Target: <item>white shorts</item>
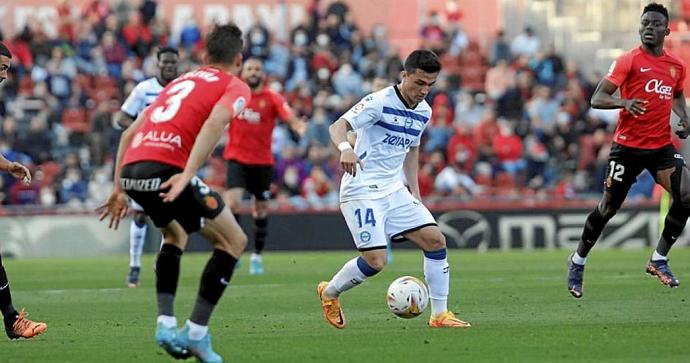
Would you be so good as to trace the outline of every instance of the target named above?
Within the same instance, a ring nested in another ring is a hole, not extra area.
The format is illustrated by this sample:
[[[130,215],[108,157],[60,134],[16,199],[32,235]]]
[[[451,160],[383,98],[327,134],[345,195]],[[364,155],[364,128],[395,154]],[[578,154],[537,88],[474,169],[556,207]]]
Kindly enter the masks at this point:
[[[144,208],[135,201],[133,199],[129,198],[129,208],[133,210],[133,211],[145,213]]]
[[[406,188],[402,188],[380,199],[362,200],[354,200],[341,203],[340,208],[354,240],[358,250],[363,251],[386,248],[389,240],[400,240],[403,234],[431,225],[436,225],[436,221],[430,212],[421,202],[414,198]]]

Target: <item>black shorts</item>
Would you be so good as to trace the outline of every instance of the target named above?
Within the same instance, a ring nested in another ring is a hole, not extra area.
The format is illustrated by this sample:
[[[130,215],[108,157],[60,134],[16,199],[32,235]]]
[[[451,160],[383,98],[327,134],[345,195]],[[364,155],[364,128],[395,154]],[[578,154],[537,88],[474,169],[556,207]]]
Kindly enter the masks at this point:
[[[203,225],[203,218],[213,219],[221,213],[225,205],[220,195],[205,185],[201,179],[195,176],[173,203],[164,203],[159,195],[160,191],[159,186],[173,175],[183,171],[176,167],[155,162],[139,162],[123,166],[121,177],[121,185],[128,196],[142,206],[145,212],[152,220],[157,227],[161,228],[166,226],[174,220],[180,223],[187,233],[198,231]]]
[[[271,197],[271,193],[270,188],[274,173],[273,166],[269,165],[258,165],[244,164],[234,160],[228,160],[227,163],[226,185],[228,189],[237,188],[242,188],[246,190],[258,200],[263,201],[268,201]]]
[[[609,156],[609,161],[605,176],[605,189],[616,197],[621,198],[625,198],[631,186],[636,182],[637,178],[642,171],[647,169],[656,180],[656,172],[660,170],[676,167],[683,167],[685,162],[681,154],[679,154],[672,144],[656,149],[643,149],[627,147],[613,142]]]

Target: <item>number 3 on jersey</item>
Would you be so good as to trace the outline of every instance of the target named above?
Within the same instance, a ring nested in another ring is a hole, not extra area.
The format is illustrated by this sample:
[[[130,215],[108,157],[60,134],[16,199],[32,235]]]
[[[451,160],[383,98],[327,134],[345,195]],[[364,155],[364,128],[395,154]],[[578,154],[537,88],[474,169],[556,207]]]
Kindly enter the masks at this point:
[[[356,209],[354,213],[357,220],[357,221],[359,228],[362,228],[363,224],[369,224],[373,227],[377,226],[376,225],[376,221],[374,216],[373,209],[369,208],[365,209],[364,223],[362,223],[361,209]]]
[[[182,100],[191,93],[195,86],[195,82],[191,80],[185,80],[174,85],[164,93],[167,98],[165,106],[156,107],[151,114],[151,122],[158,123],[169,121],[172,119],[179,110]]]

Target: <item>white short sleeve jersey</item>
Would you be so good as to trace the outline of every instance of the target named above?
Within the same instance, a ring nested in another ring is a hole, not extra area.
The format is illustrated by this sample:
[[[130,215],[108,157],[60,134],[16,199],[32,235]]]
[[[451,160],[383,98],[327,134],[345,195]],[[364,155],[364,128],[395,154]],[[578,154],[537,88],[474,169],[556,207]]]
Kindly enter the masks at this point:
[[[134,88],[121,107],[121,111],[134,118],[156,99],[156,98],[164,88],[159,82],[155,76],[138,83]]]
[[[340,201],[345,202],[350,200],[367,199],[378,199],[390,194],[405,186],[401,177],[403,164],[407,153],[412,146],[419,146],[422,134],[431,117],[431,108],[426,101],[422,101],[414,108],[409,108],[396,86],[391,86],[368,95],[346,112],[342,117],[348,121],[357,134],[357,138],[354,150],[364,164],[364,171],[358,168],[355,178],[346,173],[342,178],[340,192]]]

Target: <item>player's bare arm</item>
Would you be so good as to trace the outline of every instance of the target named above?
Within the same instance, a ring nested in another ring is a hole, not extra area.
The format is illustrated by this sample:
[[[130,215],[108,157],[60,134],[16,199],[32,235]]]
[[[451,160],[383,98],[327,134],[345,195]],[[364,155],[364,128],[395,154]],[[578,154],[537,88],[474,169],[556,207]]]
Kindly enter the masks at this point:
[[[688,121],[688,117],[686,109],[686,102],[685,97],[682,91],[676,93],[673,100],[672,107],[673,112],[680,117],[677,125],[679,129],[675,131],[676,135],[682,139],[686,139],[690,133],[690,126]]]
[[[160,190],[170,188],[169,191],[160,194],[164,202],[171,202],[175,200],[184,189],[203,164],[217,143],[224,131],[225,127],[229,122],[233,116],[232,112],[222,105],[216,105],[202,127],[196,139],[185,167],[182,173],[174,175],[161,185]]]
[[[100,214],[99,219],[101,221],[110,215],[109,228],[117,229],[119,225],[120,220],[125,217],[128,210],[128,199],[121,186],[120,178],[122,166],[122,159],[130,144],[132,139],[143,123],[145,118],[145,112],[142,112],[137,118],[123,133],[121,137],[116,156],[115,168],[113,180],[113,190],[105,203],[96,209]]]
[[[29,185],[31,182],[31,176],[30,172],[27,167],[20,163],[7,160],[4,156],[0,155],[0,170],[6,171],[16,179],[22,180],[25,185]]]
[[[591,99],[591,107],[598,109],[610,109],[623,108],[634,116],[636,117],[645,113],[648,101],[640,99],[623,99],[613,96],[618,87],[615,84],[603,78],[597,86]]]
[[[293,115],[288,119],[287,118],[286,122],[290,128],[292,130],[297,133],[300,137],[304,136],[307,130],[308,125],[306,121],[305,120],[294,115]]]
[[[113,120],[113,126],[116,128],[126,129],[135,121],[136,117],[134,117],[122,111],[118,111],[115,116]]]
[[[409,150],[407,154],[403,163],[403,171],[405,175],[408,185],[408,187],[412,195],[417,199],[421,201],[421,196],[418,181],[419,150],[419,146],[412,146]]]
[[[363,171],[363,163],[356,154],[347,139],[347,134],[351,127],[348,121],[342,118],[340,118],[329,127],[329,133],[332,141],[341,153],[340,159],[340,163],[346,173],[352,174],[353,178],[356,175],[357,163]]]

